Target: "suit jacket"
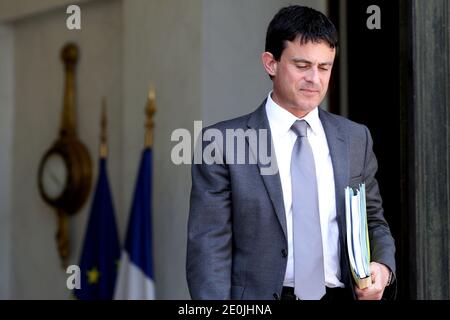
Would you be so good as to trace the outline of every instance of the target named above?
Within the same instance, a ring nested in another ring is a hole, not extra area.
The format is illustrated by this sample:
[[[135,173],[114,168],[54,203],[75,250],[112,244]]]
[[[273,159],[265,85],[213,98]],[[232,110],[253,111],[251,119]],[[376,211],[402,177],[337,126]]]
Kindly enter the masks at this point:
[[[287,264],[287,240],[286,221],[281,183],[279,174],[269,175],[260,175],[262,163],[252,164],[221,163],[211,164],[192,164],[192,185],[188,229],[187,258],[186,268],[189,291],[193,299],[241,299],[260,300],[280,298]],[[345,229],[346,231],[344,190],[348,185],[355,186],[362,182],[366,182],[367,212],[372,261],[383,263],[395,273],[395,244],[383,214],[382,203],[375,175],[377,168],[377,161],[372,150],[372,140],[367,127],[319,109],[319,114],[327,139],[334,171],[336,204],[341,252],[341,281],[348,287],[353,287],[346,248]],[[226,129],[267,129],[269,142],[271,140],[269,123],[265,112],[265,101],[255,112],[238,118],[222,122],[205,129],[217,129],[225,136]],[[222,159],[228,159],[228,150],[220,146]],[[246,152],[255,152],[246,140]],[[205,147],[214,142],[205,141],[199,146]]]

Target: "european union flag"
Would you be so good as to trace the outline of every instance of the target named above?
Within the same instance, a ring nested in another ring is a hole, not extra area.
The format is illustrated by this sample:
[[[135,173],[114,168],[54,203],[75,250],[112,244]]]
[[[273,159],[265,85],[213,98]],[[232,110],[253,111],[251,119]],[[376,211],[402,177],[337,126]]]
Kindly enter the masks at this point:
[[[149,146],[143,152],[138,175],[134,196],[131,213],[129,220],[125,243],[125,247],[121,257],[119,277],[116,290],[115,299],[154,299],[154,278],[152,248],[151,200],[152,188],[151,189],[152,173],[152,151]]]
[[[120,258],[120,250],[112,200],[106,169],[106,159],[102,157],[99,164],[99,175],[92,205],[82,253],[80,265],[81,277],[81,289],[75,289],[74,292],[76,297],[81,300],[108,300],[113,298],[119,260]]]

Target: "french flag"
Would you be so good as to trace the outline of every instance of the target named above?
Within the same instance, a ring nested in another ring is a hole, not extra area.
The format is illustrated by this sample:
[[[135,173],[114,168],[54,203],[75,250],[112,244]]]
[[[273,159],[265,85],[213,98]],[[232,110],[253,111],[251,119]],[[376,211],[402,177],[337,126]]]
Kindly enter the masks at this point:
[[[115,294],[114,298],[120,300],[150,300],[155,299],[154,270],[153,267],[152,242],[151,200],[152,188],[151,184],[152,178],[152,152],[151,148],[146,148],[142,155],[133,201],[131,213],[129,220],[124,248],[121,257],[119,268],[119,275],[117,280]]]

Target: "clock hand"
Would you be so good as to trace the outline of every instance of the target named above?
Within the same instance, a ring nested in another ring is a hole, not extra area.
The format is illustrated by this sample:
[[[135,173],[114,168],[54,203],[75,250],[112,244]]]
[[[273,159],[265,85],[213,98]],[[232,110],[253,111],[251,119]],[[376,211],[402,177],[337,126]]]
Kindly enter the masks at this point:
[[[50,172],[50,176],[53,181],[59,186],[57,187],[61,187],[61,183],[57,176],[51,171]]]

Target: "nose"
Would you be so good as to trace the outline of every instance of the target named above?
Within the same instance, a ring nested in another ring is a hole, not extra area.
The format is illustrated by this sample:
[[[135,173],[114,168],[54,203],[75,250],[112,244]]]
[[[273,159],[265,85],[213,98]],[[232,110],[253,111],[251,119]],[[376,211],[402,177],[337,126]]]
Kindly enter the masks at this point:
[[[319,83],[319,74],[318,69],[317,67],[313,67],[309,69],[305,77],[305,80],[312,83],[317,84]]]

